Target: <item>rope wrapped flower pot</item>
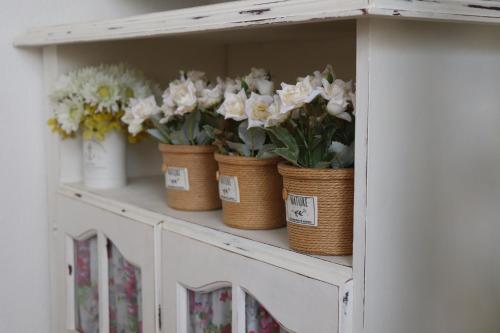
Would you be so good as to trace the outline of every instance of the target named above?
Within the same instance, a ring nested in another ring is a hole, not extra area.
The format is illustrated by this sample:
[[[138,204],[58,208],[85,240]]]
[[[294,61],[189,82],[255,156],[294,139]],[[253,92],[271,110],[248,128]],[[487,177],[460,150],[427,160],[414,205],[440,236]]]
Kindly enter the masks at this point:
[[[216,176],[217,172],[217,163],[214,158],[215,147],[208,145],[179,145],[159,144],[159,149],[163,156],[163,161],[162,170],[165,174],[166,188],[166,200],[168,205],[174,209],[190,211],[199,211],[219,209],[221,205],[218,193],[218,189]]]
[[[282,162],[278,166],[279,173],[283,176],[284,189],[283,193],[286,209],[286,217],[288,225],[288,235],[291,248],[297,251],[313,254],[324,255],[352,255],[353,229],[354,174],[354,169],[321,169],[299,168]]]
[[[219,166],[219,191],[223,209],[223,222],[230,227],[255,230],[272,229],[285,226],[284,209],[281,198],[282,186],[282,179],[277,170],[276,166],[280,159],[278,158],[260,159],[248,157],[214,154]]]

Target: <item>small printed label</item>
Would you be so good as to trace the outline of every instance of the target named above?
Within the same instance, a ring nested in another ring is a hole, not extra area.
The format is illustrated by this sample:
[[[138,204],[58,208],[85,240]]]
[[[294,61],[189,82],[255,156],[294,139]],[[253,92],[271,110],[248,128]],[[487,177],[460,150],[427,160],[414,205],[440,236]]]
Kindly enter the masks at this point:
[[[83,155],[84,165],[86,169],[94,171],[99,170],[104,170],[108,169],[106,152],[102,143],[94,140],[84,141],[84,151]]]
[[[166,174],[165,172],[166,180],[166,187],[170,189],[175,189],[180,190],[189,191],[189,181],[188,172],[187,168],[172,167],[168,167]]]
[[[317,196],[303,196],[291,194],[288,194],[288,197],[286,201],[286,217],[288,222],[301,225],[308,226],[316,227],[318,225],[317,216]]]
[[[239,191],[238,180],[236,176],[227,176],[221,175],[219,178],[219,191],[220,199],[231,202],[240,203],[240,198]]]

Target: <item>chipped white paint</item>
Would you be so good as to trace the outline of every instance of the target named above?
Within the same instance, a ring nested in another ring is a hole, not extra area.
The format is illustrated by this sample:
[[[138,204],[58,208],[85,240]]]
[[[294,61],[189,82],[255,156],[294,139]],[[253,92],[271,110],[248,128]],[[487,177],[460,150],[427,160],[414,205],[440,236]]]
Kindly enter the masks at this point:
[[[447,0],[437,1],[425,0],[421,1],[407,0],[245,0],[155,13],[118,19],[35,28],[18,37],[15,41],[16,46],[37,46],[94,41],[102,41],[154,37],[240,28],[244,28],[267,25],[287,24],[314,21],[354,18],[365,16],[383,16],[452,21],[466,21],[500,23],[500,4],[495,1],[476,0],[466,1]]]
[[[228,29],[262,25],[312,21],[341,18],[358,17],[363,15],[363,8],[367,8],[368,0],[259,0],[245,0],[157,13],[112,20],[95,22],[63,25],[34,29],[17,38],[15,42],[16,46],[37,46],[78,42],[112,40],[170,35]]]

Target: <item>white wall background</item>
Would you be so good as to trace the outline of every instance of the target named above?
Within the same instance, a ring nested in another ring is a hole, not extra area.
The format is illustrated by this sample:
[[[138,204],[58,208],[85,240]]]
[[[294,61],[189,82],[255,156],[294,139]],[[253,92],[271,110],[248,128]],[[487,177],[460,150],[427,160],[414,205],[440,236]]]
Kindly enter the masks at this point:
[[[0,332],[18,333],[31,332],[43,333],[50,332],[48,252],[48,231],[46,219],[46,174],[43,141],[44,131],[48,130],[41,112],[43,98],[41,53],[37,50],[13,49],[12,42],[15,36],[30,27],[49,24],[123,16],[182,6],[187,6],[204,1],[190,0],[89,0],[84,1],[70,0],[19,0],[13,1],[1,0],[0,23],[0,225]]]

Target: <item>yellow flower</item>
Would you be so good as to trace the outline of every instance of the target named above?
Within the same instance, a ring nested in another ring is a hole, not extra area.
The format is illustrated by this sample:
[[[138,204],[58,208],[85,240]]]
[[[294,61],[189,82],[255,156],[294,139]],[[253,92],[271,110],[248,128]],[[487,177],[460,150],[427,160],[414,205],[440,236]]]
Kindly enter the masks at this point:
[[[84,125],[83,138],[86,140],[91,140],[94,138],[99,141],[103,141],[107,132],[108,132],[108,127],[106,122],[98,121],[90,117],[86,119],[85,118]]]

